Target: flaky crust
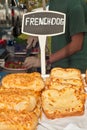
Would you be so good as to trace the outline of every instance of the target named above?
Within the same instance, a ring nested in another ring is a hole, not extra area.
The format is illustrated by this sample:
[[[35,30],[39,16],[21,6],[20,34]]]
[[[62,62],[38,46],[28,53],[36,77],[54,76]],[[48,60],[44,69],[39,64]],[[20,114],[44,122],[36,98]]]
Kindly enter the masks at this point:
[[[3,110],[0,110],[0,130],[36,130],[37,129],[38,119],[35,113],[33,112],[30,113],[25,111],[19,112],[20,111],[11,110],[9,111],[5,109],[1,109]]]
[[[48,118],[52,119],[68,116],[73,116],[80,115],[84,113],[84,108],[85,98],[85,94],[80,92],[81,91],[76,91],[75,89],[71,88],[65,88],[61,90],[51,89],[50,89],[43,91],[42,96],[42,108],[44,112],[47,117]]]
[[[3,108],[9,109],[13,109],[18,111],[22,111],[25,110],[30,112],[34,110],[37,105],[38,101],[40,97],[38,96],[40,95],[38,91],[38,93],[32,92],[28,90],[14,89],[10,89],[10,88],[8,89],[0,89],[0,109],[5,109]]]
[[[51,71],[50,76],[52,77],[59,78],[70,79],[75,78],[76,79],[80,79],[81,77],[81,71],[79,69],[71,68],[64,68],[66,69],[62,68],[56,67],[58,68],[53,68]]]
[[[35,72],[31,73],[19,73],[9,74],[5,76],[2,80],[2,86],[5,88],[16,88],[27,89],[36,91],[40,91],[44,89],[45,86],[44,81],[40,74],[38,72]]]
[[[45,81],[46,83],[46,88],[51,89],[56,89],[60,90],[67,87],[70,88],[68,87],[72,87],[77,90],[82,90],[83,92],[84,88],[84,84],[82,80],[83,79],[78,79],[72,78],[74,79],[70,79],[56,78],[50,77]]]
[[[37,128],[38,123],[39,119],[41,116],[42,111],[41,104],[41,93],[45,86],[44,80],[43,79],[40,74],[40,73],[35,72],[33,73],[19,73],[9,74],[2,79],[2,85],[0,91],[0,130],[36,130]]]

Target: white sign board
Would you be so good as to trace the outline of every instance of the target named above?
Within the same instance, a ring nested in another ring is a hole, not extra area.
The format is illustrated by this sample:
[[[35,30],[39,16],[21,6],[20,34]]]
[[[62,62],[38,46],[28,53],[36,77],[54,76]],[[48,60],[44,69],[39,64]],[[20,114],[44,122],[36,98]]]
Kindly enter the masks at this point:
[[[45,56],[45,51],[46,37],[49,36],[61,35],[61,34],[65,33],[65,27],[66,15],[64,13],[52,11],[42,11],[38,12],[38,11],[36,12],[30,12],[23,15],[22,26],[22,33],[29,35],[38,36],[39,40],[40,47],[41,51],[41,69],[42,75],[45,75],[46,71]]]

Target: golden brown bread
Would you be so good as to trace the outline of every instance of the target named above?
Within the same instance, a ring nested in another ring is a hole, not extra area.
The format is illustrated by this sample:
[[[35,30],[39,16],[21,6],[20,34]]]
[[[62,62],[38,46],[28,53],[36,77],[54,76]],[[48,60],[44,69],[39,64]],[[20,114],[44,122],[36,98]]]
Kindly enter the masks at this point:
[[[29,112],[34,110],[37,106],[38,102],[39,102],[40,102],[40,92],[34,92],[29,90],[15,89],[9,89],[11,88],[7,89],[2,89],[4,88],[0,89],[0,109],[5,109],[3,108],[9,109],[13,109],[18,111],[22,111],[24,110],[29,111]],[[39,103],[39,104],[41,108],[41,104]]]
[[[73,68],[69,68],[63,69],[65,68],[61,68],[57,67],[59,68],[54,68],[51,70],[51,74],[50,74],[49,78],[47,78],[45,82],[47,90],[49,87],[49,89],[52,88],[60,90],[61,89],[67,87],[73,87],[78,90],[84,91],[84,87],[85,87],[82,77],[80,70]]]
[[[3,88],[3,85],[0,90],[0,130],[35,130],[37,129],[38,121],[41,116],[41,92],[37,91],[31,91],[26,89],[12,88]]]
[[[82,80],[83,79],[76,79],[72,78],[74,79],[70,79],[56,78],[50,77],[45,81],[46,83],[46,88],[50,89],[54,89],[52,88],[60,90],[61,89],[62,89],[66,87],[69,87],[67,88],[71,87],[75,88],[77,90],[84,90],[84,84]]]
[[[53,68],[49,77],[44,81],[40,74],[40,73],[35,72],[33,73],[20,73],[10,74],[6,76],[2,79],[2,88],[0,91],[0,103],[1,101],[0,109],[2,108],[8,110],[9,108],[9,112],[15,109],[16,110],[18,110],[18,112],[28,111],[31,112],[31,111],[37,116],[38,120],[41,114],[41,104],[42,106],[43,112],[45,113],[48,118],[53,119],[61,117],[70,116],[72,116],[84,114],[85,97],[84,90],[84,85],[81,77],[81,73],[78,69],[70,68],[65,69],[61,68]],[[21,126],[21,130],[24,130]],[[27,129],[30,130],[34,130],[32,129]],[[16,128],[12,129],[15,130],[15,129]],[[43,89],[46,88],[45,90]],[[28,102],[27,104],[25,103]],[[8,95],[8,99],[7,97]]]
[[[85,96],[85,94],[80,92],[81,91],[78,91],[73,88],[65,88],[61,90],[51,89],[49,89],[42,92],[42,108],[44,112],[47,117],[47,118],[51,119],[63,117],[70,116],[82,115],[84,112]]]
[[[22,111],[23,112],[19,111],[11,110],[10,111],[6,109],[0,109],[0,130],[36,130],[37,128],[38,122],[38,118],[34,112],[30,112]]]
[[[46,82],[46,87],[45,91],[42,92],[42,107],[43,111],[48,118],[52,119],[62,117],[70,116],[74,116],[84,114],[85,102],[86,95],[84,89],[85,87],[83,82],[82,77],[80,70],[73,68],[61,68],[57,67],[59,68],[53,68],[51,71],[49,78],[46,79],[45,84]]]
[[[70,79],[75,78],[76,79],[80,79],[81,77],[81,71],[79,69],[71,68],[64,68],[66,69],[62,68],[56,67],[58,68],[53,68],[51,71],[50,76],[52,77],[59,78]]]
[[[35,72],[31,73],[19,73],[9,74],[5,76],[2,80],[2,86],[5,88],[16,88],[27,89],[35,91],[39,91],[43,90],[45,86],[44,81],[40,74],[41,73]]]
[[[41,91],[44,89],[45,85],[44,81],[40,74],[41,73],[35,72],[33,73],[19,73],[9,74],[2,79],[2,85],[0,91],[0,130],[36,130],[37,128],[38,123],[39,119],[41,116],[42,111],[41,104]]]

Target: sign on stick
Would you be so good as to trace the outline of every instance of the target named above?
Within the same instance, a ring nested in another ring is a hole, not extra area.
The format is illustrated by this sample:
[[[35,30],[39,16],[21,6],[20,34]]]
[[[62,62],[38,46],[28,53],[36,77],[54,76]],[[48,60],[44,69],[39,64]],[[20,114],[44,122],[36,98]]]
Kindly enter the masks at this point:
[[[45,75],[46,71],[45,62],[45,51],[46,37],[49,36],[61,35],[61,34],[65,33],[65,27],[66,15],[64,13],[53,11],[38,11],[36,12],[30,12],[23,15],[22,26],[22,33],[29,35],[38,36],[39,40],[40,47],[41,51],[41,69],[42,75]]]

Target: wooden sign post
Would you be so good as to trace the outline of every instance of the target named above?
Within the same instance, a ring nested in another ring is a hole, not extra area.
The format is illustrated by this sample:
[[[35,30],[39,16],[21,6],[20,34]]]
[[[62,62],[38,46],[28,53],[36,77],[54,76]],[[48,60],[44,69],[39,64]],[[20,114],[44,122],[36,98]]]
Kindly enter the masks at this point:
[[[65,33],[65,27],[66,15],[64,13],[52,11],[48,11],[42,10],[44,11],[30,12],[23,15],[22,26],[22,33],[29,35],[38,36],[39,40],[40,47],[41,53],[41,72],[43,76],[46,74],[46,69],[45,56],[45,52],[46,38],[47,36],[51,36],[60,35],[64,33]]]

